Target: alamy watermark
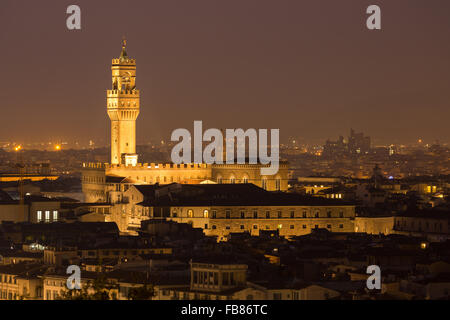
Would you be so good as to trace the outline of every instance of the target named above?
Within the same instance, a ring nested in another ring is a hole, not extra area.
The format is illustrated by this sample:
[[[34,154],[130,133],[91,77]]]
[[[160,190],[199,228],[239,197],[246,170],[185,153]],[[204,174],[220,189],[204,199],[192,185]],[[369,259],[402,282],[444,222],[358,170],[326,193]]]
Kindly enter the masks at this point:
[[[379,266],[377,265],[371,265],[367,267],[366,272],[368,274],[370,274],[366,282],[366,285],[369,290],[377,289],[381,289],[381,270]]]
[[[69,265],[65,273],[70,274],[66,282],[67,288],[70,290],[77,289],[81,289],[81,270],[79,266],[75,265]]]
[[[261,175],[273,175],[277,173],[279,169],[279,129],[270,129],[270,153],[269,155],[268,129],[248,129],[245,131],[242,129],[225,129],[225,136],[221,130],[213,128],[203,131],[202,121],[194,121],[194,132],[193,139],[189,130],[182,128],[177,129],[172,132],[171,141],[180,142],[173,147],[171,154],[171,159],[173,163],[178,164],[186,163],[227,164],[255,164],[259,163],[267,166],[262,167],[260,170]],[[206,146],[203,151],[203,142],[211,142]],[[224,151],[225,149],[226,159],[224,159]],[[248,146],[248,158],[246,155]]]

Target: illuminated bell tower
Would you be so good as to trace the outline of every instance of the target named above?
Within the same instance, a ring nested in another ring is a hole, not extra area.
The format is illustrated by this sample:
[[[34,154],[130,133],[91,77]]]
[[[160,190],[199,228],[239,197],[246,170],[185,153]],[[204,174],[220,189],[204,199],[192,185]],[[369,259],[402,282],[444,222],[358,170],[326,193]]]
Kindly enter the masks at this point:
[[[107,90],[107,110],[111,123],[111,164],[115,164],[136,165],[137,161],[136,146],[136,120],[139,114],[140,106],[140,96],[135,84],[136,76],[136,60],[128,57],[126,51],[126,41],[124,38],[120,58],[112,60],[112,90]]]

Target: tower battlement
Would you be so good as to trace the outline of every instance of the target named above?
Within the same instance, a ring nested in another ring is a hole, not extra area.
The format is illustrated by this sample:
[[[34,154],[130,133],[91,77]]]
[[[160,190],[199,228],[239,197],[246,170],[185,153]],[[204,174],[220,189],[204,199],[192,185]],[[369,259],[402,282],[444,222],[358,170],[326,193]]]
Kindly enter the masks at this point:
[[[107,97],[113,97],[124,96],[124,97],[128,96],[132,96],[139,97],[140,93],[139,90],[135,89],[131,90],[107,90]]]
[[[181,169],[206,169],[211,167],[211,164],[199,163],[180,164],[166,163],[139,163],[134,166],[132,165],[120,164],[98,163],[94,163],[83,163],[83,169],[92,169],[96,170],[101,169],[99,170],[110,169],[124,169],[141,170],[146,169],[150,170]]]
[[[114,58],[116,59],[112,59],[112,66],[125,66],[127,65],[132,66],[136,66],[136,61],[135,59],[131,59],[127,58],[126,59],[122,58]]]

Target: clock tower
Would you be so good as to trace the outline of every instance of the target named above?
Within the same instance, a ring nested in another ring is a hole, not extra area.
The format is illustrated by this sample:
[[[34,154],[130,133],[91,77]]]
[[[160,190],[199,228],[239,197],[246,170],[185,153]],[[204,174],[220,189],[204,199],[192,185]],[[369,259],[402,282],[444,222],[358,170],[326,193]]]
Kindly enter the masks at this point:
[[[136,60],[128,57],[126,50],[126,41],[124,38],[120,58],[112,60],[112,89],[107,91],[107,112],[111,121],[111,164],[137,165],[136,142],[136,120],[139,114],[140,106],[140,99],[139,90],[136,89]]]

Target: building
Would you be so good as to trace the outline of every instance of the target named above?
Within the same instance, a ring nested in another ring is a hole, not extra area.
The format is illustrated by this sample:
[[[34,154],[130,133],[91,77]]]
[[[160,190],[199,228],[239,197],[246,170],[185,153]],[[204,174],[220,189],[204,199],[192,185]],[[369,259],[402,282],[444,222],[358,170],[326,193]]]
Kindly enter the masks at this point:
[[[107,112],[111,122],[111,163],[84,163],[82,170],[82,188],[86,202],[104,202],[111,199],[110,193],[121,184],[121,180],[128,179],[131,184],[146,184],[195,183],[209,182],[218,183],[251,183],[268,190],[279,190],[283,191],[288,189],[288,162],[280,162],[278,174],[271,176],[264,176],[260,174],[261,168],[270,165],[254,164],[208,164],[200,163],[180,164],[166,163],[162,164],[154,163],[139,163],[136,151],[136,121],[140,111],[140,92],[136,87],[136,60],[128,57],[124,42],[120,58],[112,60],[112,89],[107,91]]]
[[[4,197],[0,201],[0,222],[4,221],[13,222],[48,223],[60,221],[60,214],[61,202],[57,200],[38,196],[25,196],[22,204],[19,200],[13,200],[10,196],[8,199],[4,193]]]
[[[251,184],[203,184],[193,185],[171,184],[166,186],[148,185],[139,185],[131,186],[123,195],[123,201],[114,205],[107,216],[108,221],[115,221],[122,232],[131,232],[139,229],[142,221],[153,219],[165,219],[179,223],[188,223],[194,227],[203,229],[204,233],[209,236],[217,236],[219,240],[226,240],[226,236],[232,233],[240,233],[247,232],[253,235],[258,236],[262,230],[279,230],[281,236],[289,237],[311,233],[311,229],[322,228],[338,232],[354,232],[355,206],[338,199],[326,199],[279,192],[270,192]]]

